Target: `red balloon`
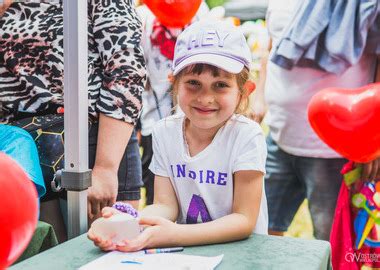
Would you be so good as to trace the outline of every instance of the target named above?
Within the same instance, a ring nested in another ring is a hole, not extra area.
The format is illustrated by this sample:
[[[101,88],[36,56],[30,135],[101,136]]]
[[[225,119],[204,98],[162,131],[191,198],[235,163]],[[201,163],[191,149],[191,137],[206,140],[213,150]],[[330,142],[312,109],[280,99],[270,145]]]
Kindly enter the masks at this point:
[[[37,192],[35,186],[21,167],[13,160],[5,154],[0,152],[0,236],[0,269],[3,269],[10,265],[19,257],[26,247],[31,239],[37,224],[38,216]]]
[[[200,0],[144,0],[144,2],[160,22],[164,25],[168,27],[174,27],[181,28],[190,23],[192,19],[196,13],[202,1]]]
[[[322,90],[313,96],[308,106],[308,116],[310,124],[319,137],[328,145],[338,153],[350,160],[363,163],[371,161],[380,156],[380,83],[366,85],[364,87],[353,89],[329,88]]]

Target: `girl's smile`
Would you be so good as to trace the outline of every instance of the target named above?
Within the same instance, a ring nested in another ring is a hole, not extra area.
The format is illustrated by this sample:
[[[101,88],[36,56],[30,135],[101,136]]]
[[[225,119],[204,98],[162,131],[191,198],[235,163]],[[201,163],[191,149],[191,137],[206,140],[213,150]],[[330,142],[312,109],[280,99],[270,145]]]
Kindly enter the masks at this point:
[[[218,111],[217,109],[207,108],[208,107],[203,107],[199,106],[201,107],[193,107],[193,109],[197,111],[197,112],[201,114],[208,115]]]
[[[200,74],[189,72],[185,73],[179,80],[178,87],[178,100],[181,108],[190,121],[190,125],[189,128],[194,128],[204,132],[206,130],[215,132],[230,118],[235,111],[240,99],[240,94],[235,75],[233,75],[222,70],[215,74],[210,70],[205,69]]]

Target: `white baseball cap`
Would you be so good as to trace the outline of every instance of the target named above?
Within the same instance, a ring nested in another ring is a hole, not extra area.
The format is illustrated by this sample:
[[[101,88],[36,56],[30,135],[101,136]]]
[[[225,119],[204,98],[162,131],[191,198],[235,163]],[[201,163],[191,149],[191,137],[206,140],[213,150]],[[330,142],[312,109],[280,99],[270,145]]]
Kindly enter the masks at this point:
[[[249,68],[252,58],[250,50],[243,34],[240,29],[234,26],[230,23],[219,21],[209,21],[203,20],[194,23],[184,30],[178,37],[176,42],[173,63],[172,67],[174,75],[178,74],[181,70],[190,65],[202,63],[212,65],[234,74],[240,73],[244,67]]]

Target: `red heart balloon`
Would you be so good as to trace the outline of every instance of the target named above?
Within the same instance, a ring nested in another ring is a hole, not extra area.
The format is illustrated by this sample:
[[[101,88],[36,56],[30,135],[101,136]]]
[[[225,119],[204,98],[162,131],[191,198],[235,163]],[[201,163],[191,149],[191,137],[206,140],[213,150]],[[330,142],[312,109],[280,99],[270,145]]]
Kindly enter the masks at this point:
[[[26,247],[30,240],[35,230],[38,218],[38,207],[37,202],[38,196],[35,186],[20,166],[13,160],[5,154],[0,152],[0,199],[1,203],[0,212],[0,269],[3,269],[10,265],[19,257]]]
[[[192,19],[196,13],[201,3],[201,0],[144,0],[144,2],[147,6],[162,24],[168,27],[176,27],[181,28],[190,23]]]
[[[380,156],[380,83],[366,85],[360,88],[352,89],[329,88],[322,90],[313,96],[308,106],[308,116],[310,124],[319,137],[328,145],[338,153],[350,160],[363,163],[371,161]]]

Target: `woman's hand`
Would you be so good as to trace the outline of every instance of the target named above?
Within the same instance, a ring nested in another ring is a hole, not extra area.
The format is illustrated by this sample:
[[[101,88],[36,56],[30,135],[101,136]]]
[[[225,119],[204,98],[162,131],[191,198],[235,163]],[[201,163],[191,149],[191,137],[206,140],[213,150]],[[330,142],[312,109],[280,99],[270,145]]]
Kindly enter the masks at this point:
[[[117,246],[113,243],[111,239],[113,236],[108,239],[103,239],[99,236],[95,235],[92,229],[93,228],[90,228],[87,235],[88,239],[89,239],[94,242],[94,244],[100,248],[101,250],[106,251],[115,250]],[[123,213],[111,207],[106,207],[102,209],[102,217],[107,218],[112,217],[110,216],[118,214]]]
[[[133,130],[133,125],[104,115],[105,114],[99,113],[99,125],[97,146],[95,164],[92,173],[92,185],[88,190],[88,214],[90,219],[92,219],[100,216],[100,213],[103,207],[110,206],[116,201],[118,190],[118,169]]]
[[[261,61],[261,65],[259,75],[259,80],[257,84],[256,90],[254,94],[251,106],[252,110],[252,111],[249,117],[253,120],[260,124],[262,121],[267,111],[267,105],[265,99],[265,86],[266,78],[267,70],[266,72],[269,53],[269,51],[262,56]]]
[[[139,222],[141,226],[145,226],[144,230],[137,238],[130,240],[125,240],[125,245],[121,246],[116,246],[117,250],[125,252],[131,252],[141,250],[147,248],[175,246],[176,244],[178,224],[161,217],[142,217]]]
[[[103,208],[107,206],[111,206],[115,203],[117,195],[118,187],[118,183],[117,172],[116,170],[94,167],[92,174],[92,186],[88,190],[88,215],[90,219],[94,219],[99,217]]]
[[[267,107],[264,96],[261,94],[259,93],[255,93],[257,94],[253,97],[252,106],[252,111],[249,116],[250,118],[260,124],[261,124],[262,121],[267,111]]]

